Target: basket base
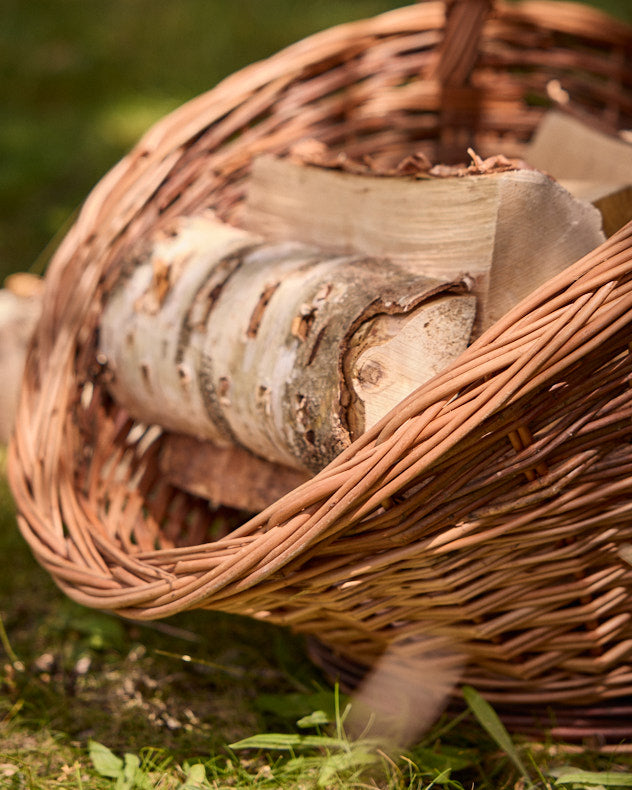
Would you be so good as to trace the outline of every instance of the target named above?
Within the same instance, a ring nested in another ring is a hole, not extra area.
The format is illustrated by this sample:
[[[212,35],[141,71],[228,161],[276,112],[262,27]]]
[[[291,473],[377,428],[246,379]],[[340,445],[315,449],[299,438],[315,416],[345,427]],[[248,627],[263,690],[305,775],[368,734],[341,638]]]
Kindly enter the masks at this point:
[[[600,705],[579,707],[565,706],[527,706],[519,708],[515,705],[494,703],[493,707],[510,732],[519,733],[536,738],[576,744],[580,743],[587,748],[604,751],[632,751],[632,744],[626,746],[620,741],[632,739],[632,697],[611,700]],[[307,643],[308,653],[311,659],[332,682],[337,682],[344,693],[353,694],[367,675],[371,667],[356,663],[314,638],[308,638]],[[464,702],[457,690],[450,701],[447,709],[449,713],[457,714],[463,710]]]

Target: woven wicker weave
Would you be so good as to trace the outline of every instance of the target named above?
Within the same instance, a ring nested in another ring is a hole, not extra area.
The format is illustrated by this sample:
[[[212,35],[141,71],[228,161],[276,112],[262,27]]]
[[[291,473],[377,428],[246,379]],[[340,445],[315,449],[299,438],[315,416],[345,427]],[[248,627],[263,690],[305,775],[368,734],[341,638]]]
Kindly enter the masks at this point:
[[[497,704],[523,706],[621,704],[632,691],[632,411],[630,336],[632,329],[632,224],[521,303],[467,350],[449,369],[423,386],[313,479],[229,534],[212,534],[215,517],[207,502],[170,487],[159,475],[160,431],[134,423],[108,396],[96,357],[96,334],[102,304],[127,252],[141,238],[179,217],[212,206],[224,219],[237,221],[252,158],[262,152],[282,153],[305,137],[319,138],[333,149],[393,162],[421,150],[434,161],[463,161],[469,144],[480,154],[520,154],[550,101],[546,86],[555,78],[571,98],[567,108],[610,131],[632,127],[632,30],[584,6],[535,0],[518,5],[465,2],[447,16],[444,2],[427,2],[322,32],[236,74],[158,123],[95,188],[49,266],[44,312],[29,357],[10,457],[10,477],[22,531],[39,561],[66,593],[79,603],[149,620],[192,608],[210,608],[265,618],[319,638],[323,661],[335,668],[366,667],[390,644],[413,645],[419,633],[451,640],[467,658],[466,679]],[[608,734],[632,733],[628,719],[602,726]]]

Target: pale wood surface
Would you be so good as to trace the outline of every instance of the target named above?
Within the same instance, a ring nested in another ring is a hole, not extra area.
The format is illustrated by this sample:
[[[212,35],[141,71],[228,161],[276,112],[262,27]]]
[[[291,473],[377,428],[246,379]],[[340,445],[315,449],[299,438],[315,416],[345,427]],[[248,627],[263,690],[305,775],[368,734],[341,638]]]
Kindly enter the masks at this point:
[[[353,398],[359,402],[351,413],[361,412],[362,424],[355,429],[358,434],[373,426],[391,409],[419,386],[420,382],[427,381],[440,372],[467,347],[475,316],[476,300],[472,295],[438,297],[421,306],[411,314],[400,316],[381,315],[367,323],[362,335],[349,352],[348,367]]]
[[[579,179],[564,179],[560,181],[561,185],[575,196],[591,203],[599,210],[602,216],[603,228],[606,237],[610,237],[628,222],[632,220],[632,169],[628,173],[630,183],[616,183]]]
[[[302,239],[326,248],[386,256],[413,271],[440,278],[451,278],[466,273],[474,277],[478,306],[475,335],[485,330],[528,293],[597,246],[604,239],[599,211],[583,201],[577,200],[546,175],[533,170],[516,170],[443,178],[385,177],[337,171],[264,155],[254,161],[252,179],[241,221],[250,229],[276,239]]]
[[[557,111],[551,111],[544,116],[524,154],[525,160],[534,167],[547,172],[558,180],[567,179],[582,180],[605,183],[622,183],[629,184],[632,179],[632,144],[620,136],[609,135],[568,114]]]
[[[24,368],[27,348],[42,308],[41,296],[43,284],[41,278],[27,273],[20,273],[9,276],[5,282],[5,288],[0,290],[0,387],[0,443],[7,443],[12,431]]]
[[[610,236],[632,219],[632,144],[627,137],[606,134],[584,121],[559,111],[551,111],[544,116],[524,154],[526,160],[533,166],[550,174],[575,196],[592,203],[602,214],[605,236]]]

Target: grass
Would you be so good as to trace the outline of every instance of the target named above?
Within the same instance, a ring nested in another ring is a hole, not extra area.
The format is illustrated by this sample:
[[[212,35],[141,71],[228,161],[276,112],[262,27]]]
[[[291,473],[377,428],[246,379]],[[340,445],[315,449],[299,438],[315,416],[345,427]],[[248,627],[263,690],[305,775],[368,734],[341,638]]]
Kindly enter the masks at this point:
[[[507,733],[473,689],[465,692],[469,712],[442,719],[423,741],[406,752],[386,754],[368,740],[351,742],[344,733],[345,702],[308,661],[302,643],[286,632],[245,619],[209,612],[192,613],[145,626],[81,608],[64,597],[33,559],[17,531],[13,505],[4,479],[2,455],[0,467],[0,788],[56,789],[250,787],[498,788],[631,786],[632,759],[624,751],[610,756],[550,743],[529,743]],[[79,0],[2,0],[3,22],[0,29],[0,275],[38,266],[51,237],[61,230],[97,179],[126,152],[149,125],[173,108],[210,87],[227,74],[320,28],[394,8],[398,0],[341,0],[337,2],[285,0],[184,0],[163,4],[153,0],[102,0],[98,5]],[[630,0],[594,0],[596,4],[632,22]]]

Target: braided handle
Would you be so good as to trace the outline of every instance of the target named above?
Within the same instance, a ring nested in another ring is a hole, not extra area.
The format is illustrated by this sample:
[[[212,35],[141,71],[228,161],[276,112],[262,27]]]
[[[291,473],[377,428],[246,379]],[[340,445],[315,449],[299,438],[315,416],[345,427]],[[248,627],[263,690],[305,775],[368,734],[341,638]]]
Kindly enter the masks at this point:
[[[486,20],[493,6],[493,0],[448,0],[446,11],[446,21],[444,37],[437,64],[433,77],[446,86],[461,86],[467,83],[478,56],[480,35]]]
[[[442,162],[463,161],[467,149],[472,145],[473,131],[476,127],[480,106],[480,98],[477,89],[469,83],[471,74],[479,55],[479,42],[484,25],[494,5],[494,0],[447,0],[445,32],[443,42],[440,48],[436,65],[430,76],[441,84],[439,147],[438,152]]]

